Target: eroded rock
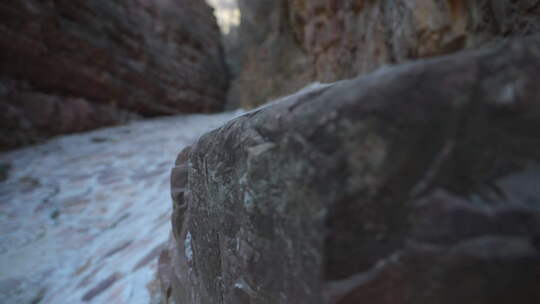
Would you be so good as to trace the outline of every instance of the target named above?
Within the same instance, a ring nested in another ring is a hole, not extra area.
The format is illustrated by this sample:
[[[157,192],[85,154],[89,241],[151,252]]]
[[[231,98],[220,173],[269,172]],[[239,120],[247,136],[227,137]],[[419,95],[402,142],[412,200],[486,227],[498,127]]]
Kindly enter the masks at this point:
[[[162,255],[160,268],[165,294],[178,303],[272,303],[371,303],[376,304],[463,303],[485,304],[539,303],[540,294],[537,286],[540,262],[540,192],[537,185],[540,174],[540,87],[536,84],[540,63],[540,36],[505,43],[501,46],[388,68],[367,76],[312,88],[267,107],[250,112],[205,135],[194,145],[180,154],[171,181],[174,203],[172,236],[168,248]]]

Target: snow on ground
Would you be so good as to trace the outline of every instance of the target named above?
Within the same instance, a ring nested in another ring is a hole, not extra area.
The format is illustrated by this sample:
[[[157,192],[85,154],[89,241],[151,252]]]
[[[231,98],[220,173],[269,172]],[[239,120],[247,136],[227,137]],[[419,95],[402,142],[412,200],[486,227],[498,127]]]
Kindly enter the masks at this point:
[[[146,304],[151,302],[152,291],[157,288],[154,281],[158,255],[169,234],[171,202],[169,191],[169,172],[179,151],[209,129],[216,127],[238,114],[230,112],[214,115],[189,115],[156,119],[74,135],[60,137],[40,145],[0,154],[0,162],[12,165],[8,179],[0,183],[0,303],[115,303]]]

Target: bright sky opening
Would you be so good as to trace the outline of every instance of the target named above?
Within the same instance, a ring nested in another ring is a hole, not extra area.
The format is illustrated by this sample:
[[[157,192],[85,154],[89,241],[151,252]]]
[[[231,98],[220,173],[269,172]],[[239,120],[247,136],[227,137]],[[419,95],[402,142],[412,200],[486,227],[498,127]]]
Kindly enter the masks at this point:
[[[237,0],[206,0],[215,9],[215,13],[217,20],[222,32],[226,34],[230,32],[231,28],[239,25],[240,21],[240,12],[238,8]]]

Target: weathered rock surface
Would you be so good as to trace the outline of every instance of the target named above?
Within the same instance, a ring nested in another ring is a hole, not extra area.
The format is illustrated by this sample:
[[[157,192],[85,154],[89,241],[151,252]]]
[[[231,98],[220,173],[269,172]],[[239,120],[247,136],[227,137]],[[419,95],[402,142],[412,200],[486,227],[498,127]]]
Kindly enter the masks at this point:
[[[379,1],[335,0],[315,0],[261,1],[241,0],[242,20],[240,34],[249,50],[245,52],[240,74],[230,97],[232,101],[239,100],[243,106],[251,107],[259,105],[274,97],[291,93],[311,81],[329,82],[353,77],[373,71],[383,65],[399,63],[409,60],[450,53],[467,48],[475,48],[505,37],[540,33],[540,0],[515,1],[509,0],[385,0]],[[253,23],[262,24],[262,19],[271,25],[253,30]]]
[[[149,116],[187,112],[206,112],[222,110],[228,85],[228,74],[224,61],[220,33],[210,7],[203,0],[115,1],[106,0],[90,1],[14,1],[4,1],[0,5],[0,125],[2,129],[0,146],[12,146],[52,135],[89,129],[126,120],[126,111]]]
[[[539,303],[540,233],[540,89],[537,82],[540,65],[540,36],[505,43],[501,46],[388,68],[366,76],[322,86],[292,96],[270,106],[250,112],[205,135],[196,144],[180,153],[172,173],[173,231],[169,246],[160,257],[160,274],[164,293],[179,303],[273,303],[371,303],[375,304],[466,303],[482,304]]]

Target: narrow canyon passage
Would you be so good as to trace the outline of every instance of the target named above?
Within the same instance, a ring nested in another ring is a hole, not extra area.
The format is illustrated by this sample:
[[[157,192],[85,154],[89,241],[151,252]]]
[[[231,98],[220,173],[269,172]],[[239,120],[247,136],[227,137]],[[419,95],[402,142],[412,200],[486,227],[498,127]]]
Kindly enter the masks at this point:
[[[540,304],[540,120],[540,0],[279,0],[17,0],[0,2],[0,274],[0,304],[494,304]]]
[[[0,154],[0,159],[4,167],[10,167],[7,179],[0,183],[0,280],[0,303],[156,303],[158,287],[155,277],[157,258],[170,230],[169,213],[171,209],[169,174],[177,153],[201,134],[235,116],[235,112],[214,115],[186,115],[136,122],[123,126],[103,129],[81,134],[58,137],[44,144]]]

